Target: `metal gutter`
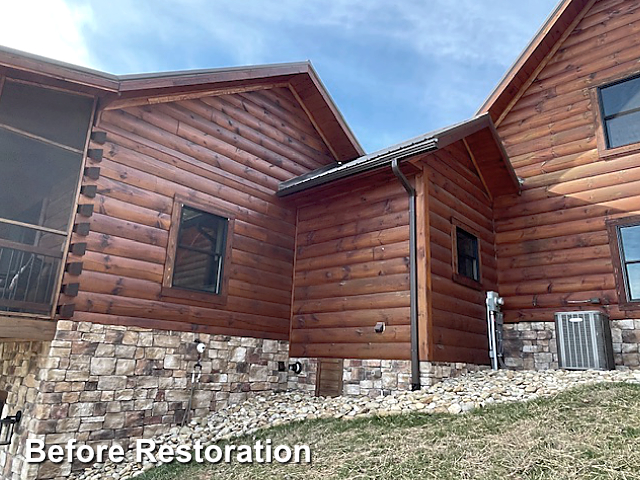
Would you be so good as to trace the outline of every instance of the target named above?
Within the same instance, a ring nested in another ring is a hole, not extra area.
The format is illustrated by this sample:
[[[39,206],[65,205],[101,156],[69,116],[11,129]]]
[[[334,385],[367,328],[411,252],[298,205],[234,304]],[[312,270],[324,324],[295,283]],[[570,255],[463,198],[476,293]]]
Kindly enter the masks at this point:
[[[491,125],[490,115],[486,113],[478,116],[406,141],[390,147],[341,164],[325,166],[303,175],[281,182],[278,188],[277,195],[283,197],[344,178],[390,165],[394,158],[402,159],[435,151]]]
[[[410,249],[410,326],[411,348],[411,387],[413,391],[419,390],[421,386],[420,377],[419,345],[418,330],[418,315],[417,292],[418,285],[417,272],[417,242],[416,191],[402,172],[399,167],[399,158],[394,158],[391,163],[391,167],[394,174],[398,179],[406,191],[409,197],[410,237],[409,241]]]
[[[418,141],[408,146],[401,145],[397,148],[375,153],[337,166],[331,165],[281,183],[276,194],[281,197],[288,195],[337,180],[370,171],[389,165],[393,160],[406,158],[425,153],[432,152],[438,149],[438,139],[432,137]]]

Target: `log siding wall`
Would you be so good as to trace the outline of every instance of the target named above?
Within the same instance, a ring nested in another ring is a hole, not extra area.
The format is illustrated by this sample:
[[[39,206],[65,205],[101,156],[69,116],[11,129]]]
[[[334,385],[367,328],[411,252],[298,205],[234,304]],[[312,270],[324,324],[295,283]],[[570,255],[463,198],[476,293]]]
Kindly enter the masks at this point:
[[[399,181],[387,171],[372,176],[350,181],[346,186],[335,185],[303,199],[299,209],[291,341],[291,356],[296,357],[323,357],[369,359],[410,359],[409,215],[407,195]],[[421,361],[484,364],[488,362],[484,303],[485,291],[497,289],[497,276],[491,201],[464,144],[460,141],[423,159],[413,159],[411,163],[420,170],[410,177],[418,193],[418,267],[419,349]],[[453,281],[452,218],[478,235],[481,250],[482,283],[477,290]],[[386,322],[386,331],[381,334],[373,332],[376,322]]]
[[[491,201],[473,163],[462,142],[458,142],[432,155],[425,162],[425,168],[428,194],[430,251],[431,303],[429,310],[429,360],[441,362],[462,362],[476,364],[487,364],[488,360],[485,312],[485,292],[497,289],[497,277]],[[452,219],[465,226],[468,231],[478,237],[481,260],[481,288],[474,288],[454,282],[453,259]]]
[[[599,297],[612,318],[640,318],[640,312],[619,310],[608,235],[605,226],[606,219],[630,216],[640,213],[640,157],[637,152],[605,159],[598,149],[596,133],[599,126],[594,113],[597,107],[592,90],[611,78],[637,74],[640,70],[637,45],[640,28],[640,3],[620,0],[603,0],[594,3],[500,124],[498,130],[518,175],[525,179],[521,196],[506,196],[495,199],[496,234],[500,291],[505,298],[506,321],[551,321],[557,310],[594,309],[593,305],[581,306],[570,302]]]
[[[154,105],[101,111],[94,131],[107,131],[107,144],[91,146],[104,149],[103,159],[99,163],[100,175],[97,181],[84,177],[82,185],[97,185],[97,194],[93,199],[82,195],[80,203],[92,203],[94,212],[89,219],[78,216],[77,223],[89,221],[92,228],[88,236],[74,235],[74,240],[88,243],[84,256],[69,255],[69,262],[83,262],[83,272],[78,276],[65,274],[65,283],[78,282],[81,289],[77,297],[64,297],[64,303],[75,303],[75,320],[111,324],[280,339],[288,339],[289,334],[295,234],[296,209],[275,196],[278,182],[333,162],[326,146],[288,88],[280,88]],[[231,261],[223,267],[230,272],[227,303],[223,306],[163,297],[161,290],[173,204],[176,195],[212,205],[235,215]]]
[[[312,203],[299,207],[298,215],[297,251],[290,355],[294,357],[313,357],[379,359],[410,359],[409,231],[408,196],[398,180],[392,176],[390,170],[374,176],[351,181],[346,185],[331,187],[326,191],[312,191]],[[374,326],[379,321],[386,322],[386,331],[381,334],[374,333]]]

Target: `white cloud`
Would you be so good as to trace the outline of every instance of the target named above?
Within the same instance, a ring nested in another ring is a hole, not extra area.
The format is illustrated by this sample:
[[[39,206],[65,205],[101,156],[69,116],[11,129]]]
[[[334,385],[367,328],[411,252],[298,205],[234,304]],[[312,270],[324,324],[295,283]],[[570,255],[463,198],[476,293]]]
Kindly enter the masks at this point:
[[[242,58],[260,56],[268,46],[267,37],[279,34],[278,26],[305,28],[324,28],[356,38],[378,37],[393,42],[399,42],[423,56],[453,60],[491,62],[501,65],[506,64],[515,56],[514,45],[523,45],[523,40],[533,35],[530,16],[540,16],[540,12],[547,12],[554,0],[546,0],[537,6],[511,5],[503,0],[459,0],[454,4],[448,0],[405,0],[399,1],[339,0],[306,2],[297,0],[282,0],[265,4],[262,0],[245,0],[239,10],[237,0],[219,0],[213,9],[207,0],[191,0],[184,13],[198,11],[204,15],[192,17],[191,21],[233,50]],[[214,16],[206,13],[211,10],[215,11]]]
[[[6,0],[1,2],[3,13],[0,22],[0,44],[9,47],[59,60],[89,67],[94,66],[87,46],[82,33],[83,26],[93,22],[93,14],[90,6],[82,5],[73,6],[68,4],[63,0]]]
[[[268,2],[261,0],[85,0],[0,0],[4,11],[0,21],[0,44],[113,73],[129,73],[270,63],[309,59],[313,61],[321,76],[356,132],[363,132],[363,144],[378,148],[471,116],[552,8],[555,0],[538,0],[534,2],[514,2],[510,0],[346,0],[283,0]]]

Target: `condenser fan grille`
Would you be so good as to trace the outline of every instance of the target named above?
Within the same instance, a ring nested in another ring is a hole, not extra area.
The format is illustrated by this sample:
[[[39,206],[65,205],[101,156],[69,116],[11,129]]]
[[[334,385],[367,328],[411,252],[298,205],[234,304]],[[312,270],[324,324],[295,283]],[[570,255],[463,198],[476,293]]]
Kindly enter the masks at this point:
[[[584,312],[559,312],[555,314],[559,361],[560,368],[576,370],[596,369],[605,370],[614,368],[613,352],[608,318],[602,313],[598,311]]]

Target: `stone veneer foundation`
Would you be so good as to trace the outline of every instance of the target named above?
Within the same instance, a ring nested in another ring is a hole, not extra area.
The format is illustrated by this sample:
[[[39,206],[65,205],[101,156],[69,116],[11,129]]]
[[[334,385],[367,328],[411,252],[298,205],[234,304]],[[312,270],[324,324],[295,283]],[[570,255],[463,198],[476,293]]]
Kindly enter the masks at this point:
[[[343,366],[343,395],[365,395],[373,398],[383,395],[387,395],[394,391],[411,389],[411,362],[407,360],[367,360],[345,359]],[[421,386],[430,386],[444,379],[487,368],[487,366],[480,366],[461,363],[443,363],[421,362]],[[302,370],[300,374],[289,376],[288,389],[293,390],[298,390],[313,394],[316,388],[317,370],[319,360],[315,358],[291,358],[290,363],[298,361],[302,364]]]
[[[255,392],[279,391],[287,389],[287,373],[279,371],[279,363],[288,361],[288,342],[269,340],[121,327],[70,321],[59,321],[55,339],[50,342],[17,342],[0,344],[0,389],[9,392],[3,416],[22,410],[24,415],[10,446],[0,447],[0,470],[5,480],[62,479],[70,473],[72,466],[67,463],[26,464],[24,454],[26,439],[42,439],[47,446],[66,443],[70,439],[93,445],[118,443],[128,448],[132,439],[152,437],[166,432],[184,418],[191,390],[191,374],[197,358],[195,347],[196,338],[208,345],[202,360],[202,377],[194,392],[192,417],[201,417],[228,404],[242,401]]]
[[[315,390],[318,358],[288,358],[288,342],[103,325],[60,320],[55,339],[50,342],[18,342],[0,343],[0,389],[8,392],[7,404],[2,413],[4,417],[22,409],[24,416],[11,445],[0,449],[0,472],[5,480],[64,479],[73,467],[67,463],[34,465],[25,464],[23,450],[27,438],[43,440],[47,445],[62,444],[71,439],[90,444],[120,444],[128,448],[133,439],[154,437],[181,423],[188,405],[191,388],[191,376],[197,357],[195,340],[199,339],[208,346],[202,360],[202,377],[194,392],[191,415],[196,419],[224,406],[242,401],[255,392],[298,390],[313,394]],[[541,369],[558,368],[554,322],[531,322],[504,325],[506,366],[518,369]],[[410,360],[366,360],[344,359],[342,395],[363,395],[375,397],[410,388]],[[619,320],[611,322],[616,365],[632,367],[640,367],[640,320]],[[421,362],[421,386],[429,386],[443,379],[489,367],[455,363]],[[280,368],[296,361],[303,363],[302,373],[296,374]]]
[[[508,368],[538,370],[558,368],[558,359],[555,326],[555,322],[523,322],[512,324],[504,324],[504,345],[505,363]],[[614,356],[616,366],[634,368],[640,367],[640,320],[611,320],[610,324],[612,337]]]

